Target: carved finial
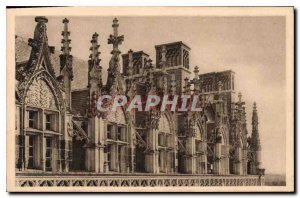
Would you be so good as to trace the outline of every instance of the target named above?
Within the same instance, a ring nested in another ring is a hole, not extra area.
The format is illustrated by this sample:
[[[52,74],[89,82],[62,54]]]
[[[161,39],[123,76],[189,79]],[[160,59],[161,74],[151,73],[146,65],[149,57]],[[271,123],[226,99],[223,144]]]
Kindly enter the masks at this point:
[[[62,53],[60,56],[60,68],[61,74],[66,74],[65,71],[66,68],[68,70],[67,73],[70,74],[70,79],[73,80],[73,65],[72,67],[73,58],[71,54],[70,56],[71,46],[70,48],[71,39],[69,39],[70,33],[68,29],[68,25],[69,21],[66,17],[62,22],[65,25],[61,34],[63,37],[61,41],[62,45],[61,49]]]
[[[48,22],[48,19],[44,16],[36,16],[35,19],[35,21],[39,23],[39,22],[46,23]]]
[[[32,47],[33,48],[37,48],[43,45],[40,43],[48,42],[47,36],[46,33],[46,24],[48,21],[48,19],[46,17],[42,16],[38,16],[34,18],[36,19],[34,20],[38,23],[37,24],[35,28],[34,35],[33,39],[29,38],[28,41],[28,45]]]
[[[199,74],[198,76],[199,70],[198,66],[195,66],[194,70],[195,78],[195,79],[199,79]]]
[[[257,111],[256,101],[255,103],[254,101],[253,106],[253,111]]]
[[[90,87],[91,81],[89,80],[94,79],[97,81],[98,85],[98,86],[102,86],[102,66],[101,68],[100,63],[101,59],[99,57],[100,53],[98,50],[100,46],[98,43],[98,33],[95,32],[92,36],[91,44],[92,44],[90,48],[91,53],[89,57],[90,58],[88,62],[89,66],[89,71],[88,75],[89,85]]]
[[[98,35],[99,37],[98,33],[95,32],[92,36],[92,38],[91,42],[92,46],[90,48],[91,53],[89,57],[91,61],[94,61],[94,64],[99,65],[100,61],[99,57],[100,53],[98,50],[100,46],[99,44],[98,46]]]
[[[69,20],[66,18],[64,18],[63,21],[63,23],[69,23]]]
[[[70,46],[71,40],[69,39],[70,33],[68,30],[68,25],[69,21],[66,17],[64,20],[63,18],[64,29],[62,32],[63,40],[62,38],[61,43],[64,45],[61,48],[61,52],[62,50],[63,54],[68,55],[70,54],[71,48]]]
[[[116,36],[117,38],[118,34],[118,26],[119,28],[118,19],[116,18],[114,18],[112,26],[114,31],[114,36]]]
[[[124,42],[124,37],[123,35],[121,36],[118,35],[118,29],[119,23],[118,25],[118,20],[115,18],[113,21],[112,27],[113,27],[114,34],[109,36],[108,40],[108,44],[112,44],[113,45],[113,49],[111,52],[112,56],[109,63],[108,73],[107,84],[106,82],[106,87],[109,91],[115,84],[116,89],[119,89],[122,93],[122,86],[120,76],[120,65],[119,60],[120,62],[119,54],[121,53],[119,49],[118,48],[119,44],[121,44],[123,40]]]
[[[119,26],[117,18],[115,18],[112,25],[114,34],[110,36],[108,40],[108,44],[113,44],[113,51],[110,53],[114,55],[117,54],[118,54],[119,56],[120,52],[118,48],[118,45],[122,43],[123,40],[124,42],[124,37],[123,35],[121,36],[118,35],[118,28]]]

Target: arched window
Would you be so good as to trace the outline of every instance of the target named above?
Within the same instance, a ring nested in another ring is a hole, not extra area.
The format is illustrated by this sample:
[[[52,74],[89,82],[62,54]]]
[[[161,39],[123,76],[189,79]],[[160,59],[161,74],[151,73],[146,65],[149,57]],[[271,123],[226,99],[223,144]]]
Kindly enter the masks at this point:
[[[120,107],[114,112],[109,112],[107,117],[106,132],[106,139],[107,149],[106,147],[107,155],[107,162],[109,171],[120,172],[126,172],[127,170],[127,153],[128,143],[127,124],[125,114],[122,108]]]
[[[43,79],[35,78],[32,82],[30,86],[26,95],[25,110],[26,108],[25,119],[25,153],[28,160],[27,164],[24,166],[29,169],[38,169],[42,170],[51,171],[56,167],[55,161],[58,154],[57,146],[57,142],[60,131],[59,125],[60,121],[60,115],[58,107],[56,103],[58,100],[54,94],[48,83],[52,82],[47,82]],[[42,150],[47,151],[41,155]],[[45,164],[41,162],[45,158]]]
[[[173,165],[174,157],[172,149],[174,148],[174,143],[173,138],[174,138],[173,134],[171,130],[170,123],[166,116],[166,115],[163,114],[160,119],[159,123],[158,132],[158,146],[159,154],[158,158],[159,164],[159,168],[160,172],[164,172],[165,173],[170,172],[174,169]]]

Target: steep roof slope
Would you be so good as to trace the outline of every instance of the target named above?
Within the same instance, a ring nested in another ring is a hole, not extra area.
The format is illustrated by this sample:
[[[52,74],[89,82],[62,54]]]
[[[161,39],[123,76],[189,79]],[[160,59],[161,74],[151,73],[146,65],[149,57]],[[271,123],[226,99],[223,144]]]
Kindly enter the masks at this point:
[[[82,60],[76,57],[73,57],[73,65],[74,79],[72,83],[72,89],[79,89],[86,88],[87,84],[88,68],[87,61]],[[15,36],[15,45],[16,53],[15,55],[16,63],[19,63],[28,61],[31,52],[31,48],[28,44],[28,39],[19,36]],[[56,76],[57,75],[59,74],[60,62],[59,56],[61,51],[55,50],[54,54],[51,54],[51,62],[55,71]]]

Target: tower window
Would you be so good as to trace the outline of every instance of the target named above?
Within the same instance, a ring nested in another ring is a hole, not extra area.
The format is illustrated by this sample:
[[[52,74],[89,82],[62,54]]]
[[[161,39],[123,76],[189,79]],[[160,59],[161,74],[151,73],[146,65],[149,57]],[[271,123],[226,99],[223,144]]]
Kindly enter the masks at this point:
[[[38,111],[32,111],[32,110],[28,112],[28,124],[29,128],[32,128],[37,129],[38,127]]]

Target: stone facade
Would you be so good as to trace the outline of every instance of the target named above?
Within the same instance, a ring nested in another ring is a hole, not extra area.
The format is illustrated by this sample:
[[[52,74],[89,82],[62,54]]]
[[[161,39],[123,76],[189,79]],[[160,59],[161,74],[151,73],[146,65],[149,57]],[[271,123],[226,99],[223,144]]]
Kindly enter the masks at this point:
[[[238,101],[234,100],[235,96],[234,71],[226,71],[214,73],[200,74],[197,65],[194,71],[194,78],[190,79],[189,47],[182,42],[163,44],[155,46],[156,52],[156,64],[153,63],[148,54],[142,51],[134,52],[130,50],[122,56],[119,47],[125,37],[119,35],[118,28],[119,24],[117,19],[113,20],[113,34],[109,36],[108,43],[112,45],[111,58],[109,63],[107,83],[103,83],[100,50],[97,33],[92,35],[91,44],[91,53],[86,65],[88,68],[86,88],[79,90],[70,90],[73,79],[73,58],[70,45],[71,41],[68,29],[69,20],[63,19],[62,44],[60,57],[60,74],[56,76],[51,60],[51,53],[55,49],[48,45],[46,25],[47,21],[46,17],[36,17],[36,26],[33,39],[29,39],[29,44],[32,48],[29,60],[16,63],[16,167],[17,173],[39,173],[50,172],[54,174],[79,172],[88,173],[138,173],[202,175],[206,174],[221,175],[262,175],[261,163],[257,108],[254,103],[252,119],[252,134],[248,135],[246,121],[245,104],[240,93]],[[152,95],[186,95],[199,98],[201,105],[201,111],[197,112],[164,111],[154,108],[147,112],[127,112],[121,107],[115,112],[98,112],[97,107],[97,101],[100,96],[107,94],[112,96],[119,95],[125,95],[131,100],[137,95],[145,96]]]

